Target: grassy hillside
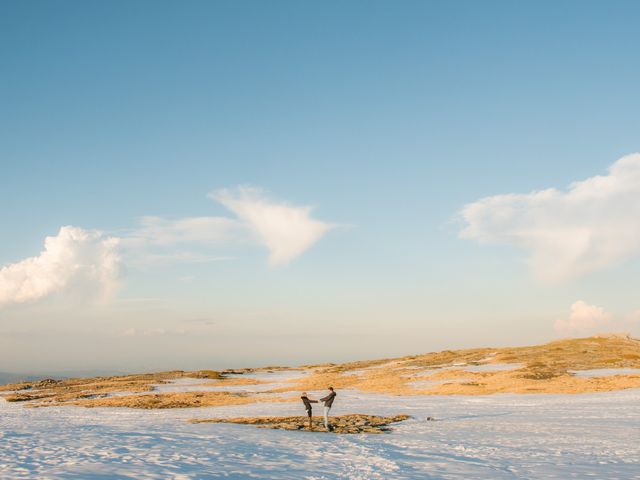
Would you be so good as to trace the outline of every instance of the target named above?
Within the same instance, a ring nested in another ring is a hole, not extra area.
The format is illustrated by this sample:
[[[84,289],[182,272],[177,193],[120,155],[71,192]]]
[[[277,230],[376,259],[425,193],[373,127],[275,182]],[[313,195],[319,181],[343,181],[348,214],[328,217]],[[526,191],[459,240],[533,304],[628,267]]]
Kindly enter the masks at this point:
[[[191,372],[177,371],[134,375],[23,382],[0,387],[0,392],[8,402],[25,402],[32,407],[71,404],[89,407],[104,406],[140,408],[177,408],[251,403],[259,401],[298,401],[297,392],[319,390],[331,385],[338,389],[356,389],[362,391],[401,395],[483,395],[499,393],[585,393],[640,388],[640,371],[627,371],[615,369],[640,369],[640,341],[624,335],[606,335],[587,338],[562,340],[536,346],[508,348],[483,348],[437,352],[397,358],[336,364],[303,366],[296,369],[285,367],[271,367],[230,371],[207,370]],[[262,388],[260,393],[225,391],[225,387],[255,385],[265,383],[255,379],[242,377],[244,373],[277,370],[303,370],[308,374],[270,388]],[[154,386],[186,378],[209,380],[209,385],[216,387],[216,391],[154,392]],[[606,374],[583,376],[577,373],[595,369],[614,369]]]

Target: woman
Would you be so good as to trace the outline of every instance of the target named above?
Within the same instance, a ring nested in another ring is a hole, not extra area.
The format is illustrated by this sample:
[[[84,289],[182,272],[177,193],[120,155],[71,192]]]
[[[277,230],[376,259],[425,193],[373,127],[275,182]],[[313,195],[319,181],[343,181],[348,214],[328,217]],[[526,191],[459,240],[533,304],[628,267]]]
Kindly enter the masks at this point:
[[[309,399],[306,392],[302,392],[301,398],[304,404],[309,420],[309,430],[313,430],[312,423],[312,403],[318,403],[318,401]]]

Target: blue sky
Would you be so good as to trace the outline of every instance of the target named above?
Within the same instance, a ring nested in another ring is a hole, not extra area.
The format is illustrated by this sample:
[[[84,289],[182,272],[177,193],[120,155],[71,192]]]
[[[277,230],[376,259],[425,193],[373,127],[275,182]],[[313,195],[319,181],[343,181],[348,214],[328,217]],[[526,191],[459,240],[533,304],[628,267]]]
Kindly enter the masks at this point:
[[[635,248],[639,207],[634,156],[615,173],[607,172],[620,158],[638,151],[640,70],[637,2],[141,2],[3,2],[0,6],[0,147],[1,176],[0,295],[0,325],[0,370],[75,369],[79,363],[95,369],[192,368],[372,358],[467,346],[524,344],[618,328],[640,334],[636,281],[640,268]],[[45,237],[58,237],[63,225],[82,229],[82,247],[81,264],[103,268],[103,239],[120,239],[108,280],[79,276],[63,255],[41,271],[27,268],[24,259],[39,258]],[[567,193],[570,183],[610,175],[604,187],[590,183],[574,194],[541,200],[527,195],[550,188]],[[229,230],[206,223],[202,237],[183,219],[222,218]],[[525,197],[500,199],[466,216],[460,213],[482,198],[517,193]],[[270,263],[274,244],[286,243],[285,261]],[[234,210],[214,198],[228,188],[228,202],[244,202]],[[49,284],[42,292],[23,293],[35,280]],[[273,222],[261,229],[255,221],[266,210]],[[323,226],[316,236],[306,237],[314,220]],[[155,231],[142,229],[151,216]],[[504,211],[517,213],[504,224]],[[597,192],[586,201],[581,191]]]

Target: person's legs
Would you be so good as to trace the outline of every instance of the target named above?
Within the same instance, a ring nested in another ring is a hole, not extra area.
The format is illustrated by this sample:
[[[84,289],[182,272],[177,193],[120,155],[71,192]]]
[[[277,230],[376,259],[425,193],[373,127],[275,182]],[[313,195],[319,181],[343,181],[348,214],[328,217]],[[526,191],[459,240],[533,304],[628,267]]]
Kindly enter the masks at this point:
[[[312,424],[312,411],[310,410],[307,411],[309,423],[309,430],[311,430],[313,429]]]
[[[329,421],[328,417],[329,413],[331,407],[325,406],[324,407],[324,425],[327,430],[329,429]]]

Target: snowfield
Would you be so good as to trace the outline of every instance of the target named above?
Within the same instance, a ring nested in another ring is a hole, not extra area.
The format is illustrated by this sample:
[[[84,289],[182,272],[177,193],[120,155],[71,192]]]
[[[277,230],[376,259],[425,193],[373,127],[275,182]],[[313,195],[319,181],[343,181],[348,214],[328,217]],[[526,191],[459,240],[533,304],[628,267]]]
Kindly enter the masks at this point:
[[[640,479],[640,390],[578,395],[406,396],[391,396],[340,390],[331,414],[362,413],[388,415],[406,413],[413,418],[395,426],[393,433],[378,435],[342,435],[262,429],[247,425],[215,424],[189,424],[187,419],[232,416],[288,415],[304,413],[299,403],[260,403],[231,407],[161,410],[65,407],[32,409],[0,400],[0,479],[201,479],[222,478],[303,479],[497,479],[531,478],[582,479]],[[162,389],[201,388],[198,382],[182,381]],[[270,379],[276,383],[287,379],[280,371]],[[435,422],[425,420],[430,416],[437,418]],[[310,392],[315,398],[322,392]]]

